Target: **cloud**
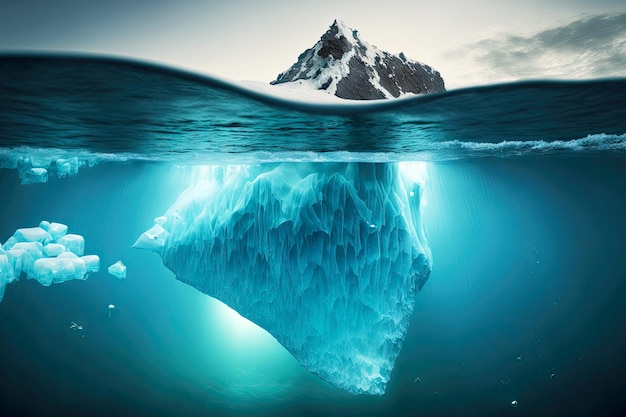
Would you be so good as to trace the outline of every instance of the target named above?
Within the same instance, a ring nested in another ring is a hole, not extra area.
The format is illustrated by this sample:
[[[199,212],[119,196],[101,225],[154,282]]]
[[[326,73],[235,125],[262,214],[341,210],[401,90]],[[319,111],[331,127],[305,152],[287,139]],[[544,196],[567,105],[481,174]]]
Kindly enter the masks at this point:
[[[587,16],[564,25],[558,26],[529,35],[503,34],[494,38],[481,40],[446,53],[446,61],[450,63],[450,73],[445,81],[449,87],[496,83],[524,79],[556,78],[561,79],[581,79],[626,76],[626,13]]]

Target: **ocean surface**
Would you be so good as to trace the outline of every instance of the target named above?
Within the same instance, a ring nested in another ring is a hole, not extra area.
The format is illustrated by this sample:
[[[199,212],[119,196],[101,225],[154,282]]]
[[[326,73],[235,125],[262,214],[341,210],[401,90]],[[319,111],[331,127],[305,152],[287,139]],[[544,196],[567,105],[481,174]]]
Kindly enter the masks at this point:
[[[60,222],[85,238],[85,253],[100,255],[101,268],[86,279],[45,286],[24,277],[8,285],[0,306],[0,416],[622,416],[626,411],[626,196],[626,79],[578,81],[530,81],[457,90],[429,96],[342,105],[311,103],[270,96],[232,82],[147,63],[116,58],[79,55],[0,55],[0,244],[20,228],[37,226],[43,220]],[[191,182],[195,168],[204,165],[308,164],[323,170],[321,162],[379,164],[419,161],[425,172],[422,194],[422,220],[433,257],[433,272],[417,298],[408,333],[384,396],[354,395],[335,388],[306,370],[270,334],[241,318],[218,301],[175,279],[156,254],[130,248],[138,237],[164,213]],[[107,267],[120,260],[127,266],[127,278],[119,279],[107,274]]]

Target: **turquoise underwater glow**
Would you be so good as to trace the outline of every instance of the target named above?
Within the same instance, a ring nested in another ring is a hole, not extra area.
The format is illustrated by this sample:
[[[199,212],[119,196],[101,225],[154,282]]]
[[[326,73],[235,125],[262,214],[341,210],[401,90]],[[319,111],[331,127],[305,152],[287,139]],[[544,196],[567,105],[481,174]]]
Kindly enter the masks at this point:
[[[620,408],[624,315],[626,171],[625,80],[619,79],[582,82],[531,82],[482,87],[398,101],[343,106],[288,102],[197,75],[131,61],[84,56],[19,56],[0,58],[0,186],[4,196],[0,211],[0,242],[4,246],[17,229],[38,226],[42,220],[61,223],[84,238],[84,253],[99,255],[100,269],[81,279],[45,286],[26,276],[7,284],[0,308],[0,348],[5,358],[0,393],[0,410],[9,415],[85,414],[90,415],[246,415],[509,415],[610,415]],[[121,260],[128,270],[122,280],[107,273],[107,267]],[[132,248],[145,231],[155,230],[142,245],[156,254]],[[238,314],[264,325],[262,330]]]

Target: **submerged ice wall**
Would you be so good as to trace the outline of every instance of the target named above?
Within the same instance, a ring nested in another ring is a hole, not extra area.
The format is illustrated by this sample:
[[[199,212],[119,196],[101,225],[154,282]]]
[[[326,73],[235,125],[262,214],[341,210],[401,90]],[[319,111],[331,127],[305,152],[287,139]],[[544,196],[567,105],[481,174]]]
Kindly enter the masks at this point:
[[[305,367],[333,385],[353,393],[383,394],[406,334],[416,295],[428,278],[431,268],[431,257],[421,226],[419,166],[383,163],[284,163],[271,165],[211,167],[198,168],[200,174],[163,217],[156,218],[154,226],[139,237],[134,246],[160,253],[164,263],[180,280],[225,303],[269,332]]]

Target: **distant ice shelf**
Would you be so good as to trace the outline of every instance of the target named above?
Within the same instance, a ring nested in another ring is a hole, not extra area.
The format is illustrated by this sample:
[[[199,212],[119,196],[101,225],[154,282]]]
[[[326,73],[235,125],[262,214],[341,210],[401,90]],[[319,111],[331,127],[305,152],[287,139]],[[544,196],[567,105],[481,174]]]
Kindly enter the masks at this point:
[[[405,337],[417,294],[425,283],[431,271],[431,255],[421,225],[420,200],[425,165],[418,163],[352,163],[290,163],[203,167],[195,167],[190,186],[164,215],[156,219],[153,227],[141,235],[134,246],[159,253],[164,263],[180,280],[225,303],[272,334],[305,368],[337,387],[356,394],[383,394]]]

